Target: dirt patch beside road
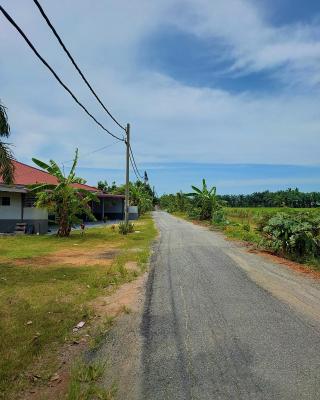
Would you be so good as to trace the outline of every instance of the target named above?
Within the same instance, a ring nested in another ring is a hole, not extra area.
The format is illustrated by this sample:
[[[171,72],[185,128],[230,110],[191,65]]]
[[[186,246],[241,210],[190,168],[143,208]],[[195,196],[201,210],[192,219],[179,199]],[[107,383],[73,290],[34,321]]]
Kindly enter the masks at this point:
[[[117,383],[120,395],[124,392],[135,390],[135,375],[137,372],[136,368],[131,366],[133,362],[139,362],[140,343],[134,343],[124,335],[124,327],[126,331],[126,335],[132,335],[133,326],[137,327],[137,316],[142,310],[147,273],[144,273],[134,281],[124,284],[111,295],[97,298],[90,305],[95,311],[94,321],[87,327],[75,334],[74,340],[71,340],[62,347],[59,353],[59,358],[58,367],[56,371],[52,376],[48,383],[41,385],[41,376],[30,374],[30,380],[35,383],[40,383],[22,395],[21,400],[56,400],[66,393],[69,386],[71,366],[75,359],[90,350],[90,345],[91,337],[90,332],[99,329],[99,323],[107,318],[117,318],[117,323],[107,335],[107,341],[97,353],[99,360],[103,361],[108,360],[107,369],[104,378],[104,384],[108,388]],[[135,399],[132,397],[118,397],[125,399]]]
[[[93,265],[111,265],[114,258],[122,251],[116,247],[109,244],[110,245],[102,245],[93,249],[80,249],[76,245],[74,249],[68,250],[63,250],[55,252],[49,255],[30,258],[26,258],[11,260],[11,263],[17,266],[24,266],[32,264],[38,267],[53,265],[72,265],[76,266]]]

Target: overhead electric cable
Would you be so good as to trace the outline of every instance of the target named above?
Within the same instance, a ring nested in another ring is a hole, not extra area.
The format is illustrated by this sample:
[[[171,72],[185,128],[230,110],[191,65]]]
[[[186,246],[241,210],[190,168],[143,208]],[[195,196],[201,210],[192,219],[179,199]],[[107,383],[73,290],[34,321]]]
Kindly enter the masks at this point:
[[[99,148],[89,152],[85,153],[82,156],[80,152],[80,154],[82,158],[87,156],[98,152],[103,150],[107,148],[109,148],[119,143],[120,142],[117,142],[110,144]],[[64,164],[68,163],[72,161],[74,161],[74,159],[70,159],[70,160],[63,161],[62,164]]]
[[[140,174],[140,173],[135,160],[131,146],[132,145],[129,145],[130,153],[134,164],[137,172],[140,178],[143,179],[145,178]]]
[[[94,90],[75,61],[59,35],[53,26],[51,22],[38,1],[39,0],[33,0],[40,12],[42,16],[43,17],[50,28],[63,49],[83,80],[86,84],[91,92],[95,97],[99,103],[102,107],[116,124],[125,131],[125,127],[117,121],[117,120],[111,113],[103,103]]]
[[[129,157],[132,168],[133,171],[138,181],[140,181],[140,179],[136,171],[134,164],[133,165],[131,154]]]
[[[105,131],[110,135],[120,141],[124,141],[124,139],[117,136],[111,132],[100,123],[86,108],[76,97],[70,89],[65,85],[57,74],[53,69],[39,53],[31,42],[22,30],[16,23],[12,18],[4,9],[1,5],[0,10],[9,22],[10,22],[23,38],[35,54],[40,60],[49,70],[60,84],[71,96],[74,100],[85,112],[91,119]]]

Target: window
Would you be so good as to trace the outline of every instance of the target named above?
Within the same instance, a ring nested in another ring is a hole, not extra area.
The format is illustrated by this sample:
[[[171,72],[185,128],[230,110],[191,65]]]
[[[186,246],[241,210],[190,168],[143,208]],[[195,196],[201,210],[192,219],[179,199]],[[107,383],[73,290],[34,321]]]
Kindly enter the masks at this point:
[[[3,206],[10,206],[10,197],[1,197],[1,202],[0,204]]]
[[[28,193],[26,193],[24,198],[23,205],[25,207],[34,207],[35,201],[36,199],[34,194]]]

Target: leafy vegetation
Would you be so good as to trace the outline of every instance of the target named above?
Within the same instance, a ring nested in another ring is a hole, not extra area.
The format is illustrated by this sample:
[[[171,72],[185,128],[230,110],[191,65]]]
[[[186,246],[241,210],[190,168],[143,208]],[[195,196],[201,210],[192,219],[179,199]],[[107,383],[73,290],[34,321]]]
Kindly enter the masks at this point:
[[[14,166],[12,162],[13,156],[12,152],[8,143],[4,142],[0,139],[0,177],[2,177],[4,183],[8,184],[12,184],[14,180]],[[10,126],[8,120],[6,109],[4,105],[0,103],[0,138],[8,138],[10,134]]]
[[[190,216],[195,216],[202,220],[210,220],[215,212],[221,207],[216,195],[216,188],[214,185],[210,190],[207,186],[205,179],[202,179],[202,188],[200,189],[197,187],[192,185],[193,193],[189,193],[186,195],[192,199],[190,206],[189,211]]]
[[[58,185],[48,184],[33,185],[32,189],[36,194],[36,201],[35,205],[40,208],[45,208],[54,215],[59,226],[57,235],[61,237],[69,236],[72,226],[83,221],[78,217],[84,214],[92,220],[96,220],[90,208],[89,203],[97,200],[94,194],[86,190],[77,187],[76,184],[85,184],[85,180],[75,175],[75,170],[78,160],[78,149],[76,149],[74,161],[68,176],[65,176],[55,161],[51,160],[47,164],[37,159],[33,158],[34,163],[55,177],[58,181]]]
[[[117,389],[114,385],[109,389],[105,389],[98,385],[101,379],[106,366],[101,362],[87,362],[84,360],[77,360],[74,364],[71,373],[71,378],[68,390],[67,400],[90,400],[94,399],[105,400],[114,400]]]
[[[191,219],[207,220],[211,220],[215,214],[217,216],[222,210],[222,202],[218,198],[216,192],[216,187],[208,188],[205,179],[202,179],[202,189],[192,185],[193,192],[185,194],[181,192],[174,194],[165,195],[161,196],[159,202],[161,208],[165,209],[169,212],[175,213],[178,212],[186,212]]]
[[[283,213],[279,213],[269,219],[263,229],[263,233],[265,234],[267,243],[272,250],[278,254],[289,256],[292,258],[302,261],[307,261],[320,257],[320,216],[315,217],[307,213],[287,214]]]
[[[120,233],[124,235],[129,234],[127,233],[132,233],[134,230],[134,224],[130,222],[126,223],[127,222],[120,222],[118,228]]]
[[[99,296],[108,294],[118,286],[135,278],[140,271],[127,270],[125,266],[128,261],[136,262],[142,272],[146,269],[151,243],[157,233],[152,220],[147,214],[136,222],[140,232],[126,236],[121,236],[109,226],[88,229],[85,236],[81,236],[80,231],[69,237],[59,238],[52,236],[32,236],[22,235],[18,237],[8,236],[0,238],[0,399],[16,399],[16,392],[30,384],[30,376],[40,376],[39,381],[46,384],[57,367],[57,349],[72,336],[72,328],[83,319],[89,327],[95,313],[90,303]],[[98,264],[92,256],[92,250],[99,254],[108,250],[109,244],[112,258],[107,257],[105,265],[101,260]],[[74,255],[69,262],[58,262],[63,251]],[[81,248],[81,255],[90,252],[86,262],[77,264],[78,252]]]
[[[139,214],[142,215],[149,211],[153,209],[155,202],[154,194],[150,186],[147,182],[143,182],[139,180],[135,182],[130,182],[129,187],[129,195],[130,205],[138,206]],[[97,186],[101,190],[107,193],[118,194],[125,194],[125,185],[117,186],[114,181],[110,187],[106,181],[99,181]]]

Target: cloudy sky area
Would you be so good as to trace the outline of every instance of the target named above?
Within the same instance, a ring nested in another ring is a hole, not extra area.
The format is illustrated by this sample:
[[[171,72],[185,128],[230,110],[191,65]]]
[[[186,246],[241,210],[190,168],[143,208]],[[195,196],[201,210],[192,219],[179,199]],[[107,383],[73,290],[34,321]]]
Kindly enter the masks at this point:
[[[132,145],[140,171],[147,169],[151,182],[159,193],[189,189],[191,183],[196,184],[204,176],[223,193],[240,193],[297,186],[303,190],[320,190],[320,96],[320,4],[318,0],[137,0],[96,0],[89,2],[82,0],[41,0],[42,5],[69,49],[101,97],[120,121],[132,124]],[[91,121],[64,91],[36,58],[19,35],[0,14],[0,98],[7,107],[12,129],[11,139],[17,159],[30,164],[33,156],[46,160],[52,158],[62,163],[72,158],[75,147],[80,147],[79,173],[93,185],[100,179],[124,181],[124,144],[116,142]],[[28,35],[37,48],[90,111],[115,134],[122,134],[100,107],[76,73],[31,0],[2,0],[1,3]],[[111,145],[102,151],[88,154],[101,147]]]

